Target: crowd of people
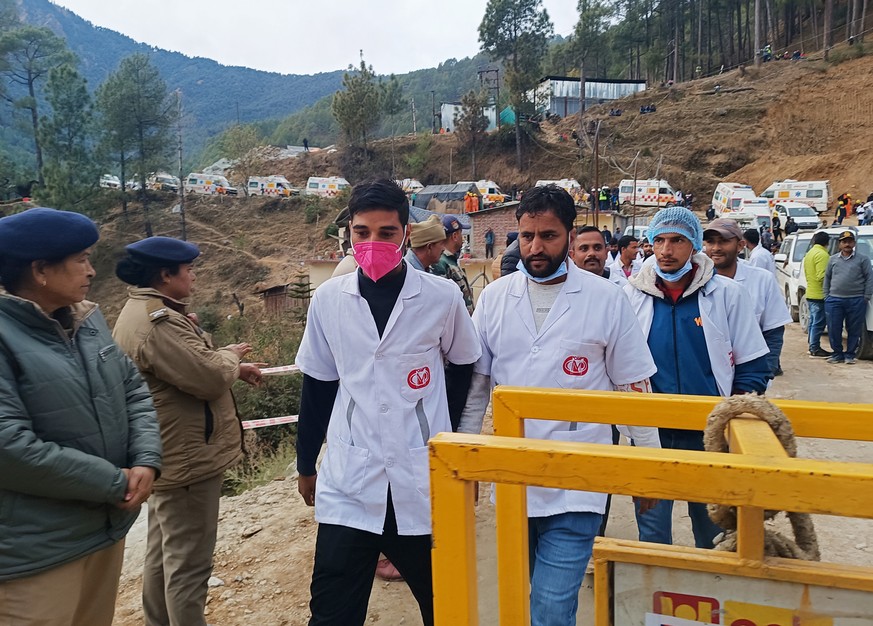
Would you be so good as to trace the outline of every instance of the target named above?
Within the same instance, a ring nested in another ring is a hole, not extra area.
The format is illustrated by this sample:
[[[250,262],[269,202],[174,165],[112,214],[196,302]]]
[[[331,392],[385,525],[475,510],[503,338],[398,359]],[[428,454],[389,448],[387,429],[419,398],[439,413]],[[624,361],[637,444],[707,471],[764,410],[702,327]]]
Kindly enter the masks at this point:
[[[785,325],[791,320],[772,273],[738,258],[747,241],[734,222],[718,219],[704,228],[689,208],[672,206],[658,212],[648,226],[646,241],[593,227],[575,228],[576,206],[567,192],[553,185],[527,190],[516,211],[518,227],[495,263],[503,277],[484,288],[470,316],[463,283],[452,284],[433,274],[440,249],[458,230],[438,218],[410,225],[406,200],[387,180],[356,186],[349,203],[352,254],[359,270],[323,284],[315,293],[297,362],[305,375],[298,444],[299,489],[306,503],[314,506],[319,527],[311,591],[312,624],[361,624],[365,619],[371,579],[387,558],[409,584],[426,624],[433,623],[429,554],[426,440],[441,429],[479,434],[494,385],[536,386],[724,396],[764,392],[778,369]],[[531,487],[528,496],[532,625],[575,624],[578,595],[596,535],[604,531],[607,495]],[[564,441],[614,443],[618,431],[640,446],[703,450],[702,433],[668,429],[611,427],[581,422],[538,421],[528,426],[528,436]],[[672,502],[642,499],[635,505],[641,540],[672,543]],[[721,530],[709,518],[704,504],[689,503],[696,546],[710,549]],[[315,460],[325,439],[328,453],[317,471]],[[408,231],[410,247],[403,264],[402,248]]]
[[[480,433],[494,385],[721,396],[764,393],[780,368],[784,329],[791,320],[757,230],[741,231],[734,220],[716,219],[704,226],[690,209],[677,205],[656,212],[643,239],[591,226],[576,228],[577,208],[569,193],[553,184],[527,190],[516,210],[517,232],[496,262],[502,276],[484,289],[476,302],[458,257],[464,242],[462,223],[450,214],[411,224],[407,196],[393,181],[376,179],[354,186],[348,204],[350,255],[313,294],[296,363],[303,374],[297,441],[298,491],[318,522],[311,586],[311,626],[364,624],[374,575],[405,579],[427,625],[433,624],[428,439],[441,431]],[[111,625],[126,533],[148,498],[148,542],[143,581],[143,609],[148,626],[205,626],[204,609],[216,538],[221,476],[242,457],[241,432],[231,389],[236,379],[258,386],[263,364],[245,362],[248,343],[217,348],[186,306],[194,288],[196,245],[155,236],[128,245],[116,268],[116,276],[129,286],[129,297],[111,333],[96,305],[84,300],[95,272],[88,259],[99,232],[85,216],[48,209],[32,209],[0,220],[0,408],[0,534],[0,623],[86,626]],[[531,623],[536,626],[575,625],[579,594],[596,535],[604,533],[610,501],[606,494],[531,487],[528,491]],[[810,355],[825,356],[813,331],[827,318],[832,347],[840,342],[839,324],[853,325],[873,293],[870,260],[854,252],[852,231],[845,231],[838,255],[828,256],[819,237],[805,266],[811,287],[821,274],[821,299],[810,298]],[[623,436],[639,447],[703,450],[702,431],[592,424],[579,421],[536,420],[525,431],[537,439],[614,444]],[[635,510],[640,540],[672,544],[672,501],[637,498]],[[696,547],[710,549],[721,532],[700,502],[687,504]],[[848,347],[829,353],[831,361],[854,362],[857,344],[850,328]],[[484,236],[493,253],[494,232]]]

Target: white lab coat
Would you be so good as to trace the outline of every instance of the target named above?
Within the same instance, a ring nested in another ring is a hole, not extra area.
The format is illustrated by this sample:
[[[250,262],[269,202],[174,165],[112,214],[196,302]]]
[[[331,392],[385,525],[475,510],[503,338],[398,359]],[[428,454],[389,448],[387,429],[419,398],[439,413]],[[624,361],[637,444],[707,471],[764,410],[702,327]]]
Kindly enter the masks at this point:
[[[612,273],[616,273],[621,275],[621,277],[627,279],[624,273],[620,253],[612,261],[608,263],[608,267],[610,267]],[[631,276],[636,275],[640,270],[643,264],[643,259],[639,258],[632,259],[631,268]]]
[[[473,318],[482,346],[482,355],[475,365],[475,373],[491,377],[491,385],[506,385],[574,389],[614,390],[616,386],[645,380],[656,372],[655,365],[629,305],[621,290],[607,280],[569,264],[567,278],[539,332],[537,332],[528,291],[528,279],[519,271],[488,285],[480,296]],[[528,491],[528,516],[543,517],[574,511],[604,513],[606,494],[531,487]],[[530,438],[610,444],[612,440],[610,425],[585,423],[585,405],[580,402],[577,422],[525,420],[525,434]],[[656,428],[630,428],[630,434],[638,445],[660,447]]]
[[[744,287],[750,295],[754,307],[756,320],[762,332],[784,326],[793,322],[774,275],[766,270],[739,260],[734,281]]]
[[[703,331],[709,358],[718,389],[721,395],[726,397],[732,394],[735,364],[742,364],[768,354],[769,350],[757,323],[749,294],[744,288],[732,280],[715,274],[697,293]],[[649,337],[654,315],[653,297],[665,297],[654,287],[656,275],[652,264],[647,264],[639,275],[624,288],[645,336]],[[692,259],[696,263],[707,263],[711,268],[712,262],[704,255],[698,254]],[[642,291],[636,286],[642,282],[646,285],[649,293]],[[660,296],[652,295],[656,291]]]
[[[629,282],[620,268],[616,270],[615,268],[607,266],[607,269],[609,269],[609,277],[605,279],[621,288]]]
[[[360,295],[357,272],[327,281],[315,291],[309,310],[306,329],[295,361],[303,373],[319,380],[340,382],[327,433],[327,450],[317,482],[315,512],[317,522],[346,526],[381,535],[386,513],[386,495],[390,484],[398,531],[402,535],[422,535],[430,533],[429,471],[427,441],[432,434],[451,430],[446,396],[443,357],[456,364],[473,364],[482,353],[476,333],[456,284],[407,267],[405,282],[380,340],[367,301]]]
[[[760,245],[757,245],[751,252],[747,260],[750,265],[767,270],[773,273],[774,277],[776,274],[776,268],[774,259],[771,253]]]

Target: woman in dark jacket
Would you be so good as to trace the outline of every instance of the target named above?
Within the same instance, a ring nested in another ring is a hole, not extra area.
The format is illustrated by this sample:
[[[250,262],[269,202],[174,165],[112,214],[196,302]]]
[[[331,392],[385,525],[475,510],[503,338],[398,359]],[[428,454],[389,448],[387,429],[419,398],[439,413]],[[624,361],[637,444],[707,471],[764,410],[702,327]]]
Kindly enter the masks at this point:
[[[95,273],[89,259],[91,247],[98,240],[97,226],[82,214],[38,208],[0,219],[0,349],[0,624],[65,626],[111,626],[126,536],[161,467],[161,446],[155,410],[148,389],[134,365],[116,345],[97,305],[84,300]]]

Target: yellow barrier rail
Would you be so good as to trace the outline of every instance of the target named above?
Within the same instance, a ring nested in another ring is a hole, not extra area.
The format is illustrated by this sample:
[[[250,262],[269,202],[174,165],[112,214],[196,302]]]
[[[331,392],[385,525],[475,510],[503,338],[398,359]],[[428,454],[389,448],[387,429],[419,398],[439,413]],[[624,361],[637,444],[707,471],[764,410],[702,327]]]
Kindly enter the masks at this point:
[[[496,482],[499,615],[501,626],[529,625],[528,529],[525,487],[530,485],[657,498],[717,503],[738,506],[738,550],[737,554],[630,542],[597,542],[595,553],[595,625],[611,625],[609,559],[650,564],[653,560],[702,571],[739,572],[746,575],[873,592],[873,569],[764,558],[763,512],[765,508],[873,519],[873,499],[867,497],[873,484],[873,465],[788,458],[772,431],[760,420],[732,419],[728,430],[731,454],[521,439],[524,419],[553,419],[701,429],[717,398],[600,392],[564,392],[523,388],[497,388],[494,395],[495,436],[440,434],[430,441],[435,615],[438,626],[473,626],[478,624],[475,549],[474,481]],[[847,421],[853,434],[864,440],[873,439],[873,426],[862,423],[860,415],[873,413],[857,405],[778,402],[779,407],[799,421],[794,430],[803,436],[842,438]]]

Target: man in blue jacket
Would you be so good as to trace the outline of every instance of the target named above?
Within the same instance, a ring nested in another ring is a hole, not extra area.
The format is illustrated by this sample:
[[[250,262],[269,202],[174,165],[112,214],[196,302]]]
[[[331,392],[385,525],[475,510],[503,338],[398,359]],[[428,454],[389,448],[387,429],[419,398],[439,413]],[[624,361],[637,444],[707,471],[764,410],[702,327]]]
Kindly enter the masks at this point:
[[[703,232],[700,222],[692,212],[682,207],[669,207],[658,212],[648,226],[648,236],[653,242],[654,255],[624,288],[639,321],[658,370],[650,379],[654,393],[721,396],[765,392],[770,371],[767,362],[768,348],[757,323],[751,299],[747,291],[737,283],[716,273],[713,263],[705,254],[701,254]],[[672,501],[662,500],[656,507],[638,517],[640,541],[672,544]],[[697,548],[712,548],[714,539],[722,530],[708,518],[705,504],[689,502],[688,506]],[[703,450],[703,432],[660,428],[662,448]]]

